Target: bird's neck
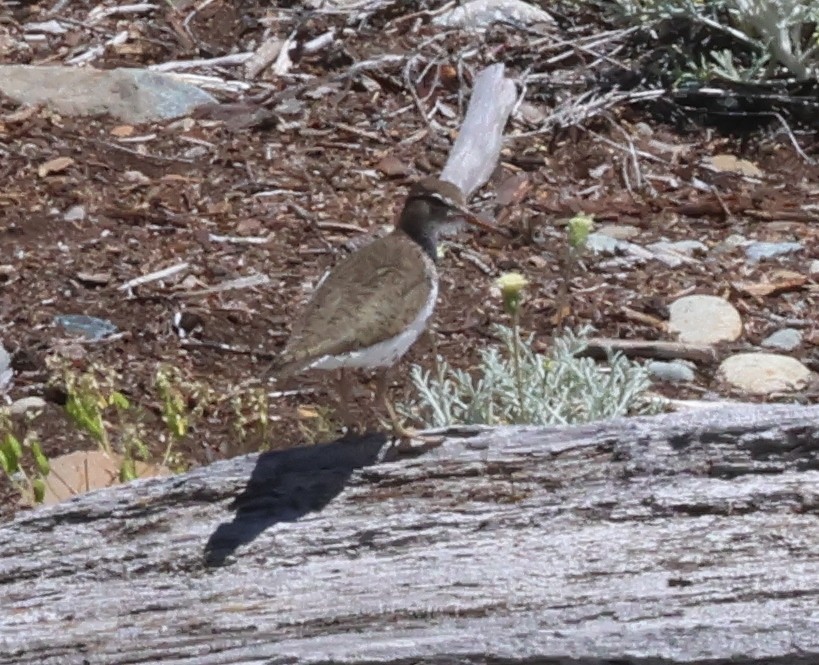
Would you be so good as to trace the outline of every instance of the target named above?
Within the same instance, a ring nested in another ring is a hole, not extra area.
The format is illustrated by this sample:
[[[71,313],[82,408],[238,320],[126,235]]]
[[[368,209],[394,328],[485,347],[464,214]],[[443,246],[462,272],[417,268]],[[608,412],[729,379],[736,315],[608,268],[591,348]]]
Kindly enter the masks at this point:
[[[438,223],[430,216],[428,204],[424,201],[411,199],[406,203],[399,220],[398,229],[420,246],[423,250],[433,261],[437,261],[437,231]]]

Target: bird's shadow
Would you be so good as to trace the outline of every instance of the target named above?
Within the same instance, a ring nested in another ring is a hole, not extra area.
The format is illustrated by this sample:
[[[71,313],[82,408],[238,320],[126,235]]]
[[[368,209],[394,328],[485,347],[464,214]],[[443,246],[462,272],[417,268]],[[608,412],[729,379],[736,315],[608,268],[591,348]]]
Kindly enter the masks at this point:
[[[384,433],[373,433],[355,437],[348,437],[329,443],[270,452],[260,454],[246,487],[230,506],[236,512],[232,521],[220,524],[208,540],[204,554],[205,565],[213,567],[223,566],[238,547],[251,542],[267,528],[279,522],[293,522],[305,515],[323,508],[342,491],[354,471],[376,463],[389,438]]]

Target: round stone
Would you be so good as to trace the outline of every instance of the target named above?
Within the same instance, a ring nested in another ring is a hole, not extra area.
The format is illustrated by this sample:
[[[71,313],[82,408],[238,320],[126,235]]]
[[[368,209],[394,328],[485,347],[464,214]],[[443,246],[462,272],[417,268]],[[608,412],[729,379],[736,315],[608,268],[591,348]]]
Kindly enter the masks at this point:
[[[678,383],[695,381],[695,374],[692,368],[680,362],[674,361],[670,362],[658,361],[652,361],[647,364],[646,368],[651,376],[657,380],[672,383]]]
[[[776,392],[799,390],[810,380],[811,371],[796,359],[779,354],[769,353],[741,353],[729,357],[720,364],[719,372],[722,378],[736,387],[748,393],[761,395]]]
[[[762,347],[777,349],[783,351],[790,351],[795,349],[801,345],[802,341],[802,335],[801,331],[791,328],[784,328],[773,333],[760,343]]]
[[[738,311],[727,301],[719,297],[706,295],[692,295],[680,298],[671,304],[669,326],[671,332],[677,333],[681,342],[695,344],[711,344],[723,341],[734,341],[742,334],[742,322]]]

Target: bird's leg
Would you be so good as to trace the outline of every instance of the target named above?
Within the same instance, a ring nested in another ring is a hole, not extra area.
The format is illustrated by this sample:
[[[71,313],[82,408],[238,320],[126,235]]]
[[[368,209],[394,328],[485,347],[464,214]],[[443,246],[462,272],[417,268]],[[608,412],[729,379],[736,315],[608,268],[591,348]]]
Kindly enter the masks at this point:
[[[407,427],[397,413],[389,396],[389,368],[379,371],[376,387],[376,403],[382,405],[388,414],[389,420],[388,426],[394,436],[399,442],[399,448],[416,449],[420,446],[423,451],[427,446],[440,444],[444,438],[439,436],[424,435],[411,428]],[[417,442],[417,445],[413,446],[413,441]]]
[[[441,361],[438,351],[438,339],[437,328],[434,323],[424,330],[423,334],[428,342],[433,359],[434,376],[440,376],[440,359]]]
[[[351,396],[351,390],[349,376],[345,368],[340,368],[336,384],[336,389],[338,396],[337,409],[343,423],[347,429],[348,433],[356,430],[357,426],[350,407],[352,401]]]

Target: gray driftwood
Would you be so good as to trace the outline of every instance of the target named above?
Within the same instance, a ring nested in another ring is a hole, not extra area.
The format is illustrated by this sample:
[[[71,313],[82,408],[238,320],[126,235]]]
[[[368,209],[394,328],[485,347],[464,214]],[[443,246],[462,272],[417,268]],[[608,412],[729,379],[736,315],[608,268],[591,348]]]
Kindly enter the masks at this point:
[[[516,100],[515,84],[504,76],[505,68],[501,62],[484,69],[477,75],[465,117],[456,140],[451,149],[440,178],[459,186],[467,198],[488,181],[497,166],[502,146],[504,129]]]
[[[735,407],[554,429],[518,428],[452,432],[442,446],[415,458],[377,463],[384,442],[378,437],[232,459],[176,477],[142,481],[85,495],[64,504],[26,514],[0,530],[0,662],[20,664],[81,663],[475,663],[756,663],[803,664],[819,662],[819,407]]]

